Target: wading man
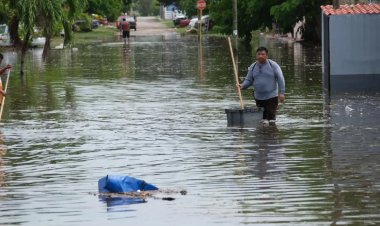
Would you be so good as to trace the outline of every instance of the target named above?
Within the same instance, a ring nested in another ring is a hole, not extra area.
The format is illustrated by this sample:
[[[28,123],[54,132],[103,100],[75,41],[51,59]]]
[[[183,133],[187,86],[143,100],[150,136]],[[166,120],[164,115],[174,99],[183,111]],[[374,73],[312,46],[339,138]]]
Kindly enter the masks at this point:
[[[130,31],[130,25],[128,21],[127,22],[126,18],[123,18],[121,23],[120,26],[122,34],[123,40],[124,40],[124,44],[126,44],[126,40],[127,38],[129,43]]]
[[[252,85],[254,89],[254,98],[258,107],[262,107],[264,110],[262,123],[267,126],[271,120],[273,123],[276,119],[276,113],[279,101],[284,103],[285,99],[285,82],[284,77],[282,71],[280,67],[275,61],[268,59],[268,50],[264,47],[259,47],[256,51],[256,62],[251,65],[248,69],[247,75],[243,83],[239,85],[239,89],[246,89]]]

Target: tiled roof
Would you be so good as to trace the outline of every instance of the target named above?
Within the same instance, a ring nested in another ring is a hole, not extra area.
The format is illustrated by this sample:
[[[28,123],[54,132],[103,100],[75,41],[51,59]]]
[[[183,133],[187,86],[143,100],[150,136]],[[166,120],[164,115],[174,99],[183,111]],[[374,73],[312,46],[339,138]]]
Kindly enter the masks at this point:
[[[321,6],[321,8],[326,15],[333,15],[352,14],[380,14],[380,4],[358,4],[354,5],[340,5],[340,8],[334,10],[332,5]]]

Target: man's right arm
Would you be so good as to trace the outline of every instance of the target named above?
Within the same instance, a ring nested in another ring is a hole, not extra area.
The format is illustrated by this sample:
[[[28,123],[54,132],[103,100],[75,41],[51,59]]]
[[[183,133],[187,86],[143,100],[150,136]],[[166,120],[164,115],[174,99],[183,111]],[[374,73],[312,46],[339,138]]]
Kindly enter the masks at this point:
[[[249,67],[248,68],[248,72],[246,77],[243,83],[239,85],[241,89],[246,89],[253,84],[253,72],[254,64],[253,64]]]

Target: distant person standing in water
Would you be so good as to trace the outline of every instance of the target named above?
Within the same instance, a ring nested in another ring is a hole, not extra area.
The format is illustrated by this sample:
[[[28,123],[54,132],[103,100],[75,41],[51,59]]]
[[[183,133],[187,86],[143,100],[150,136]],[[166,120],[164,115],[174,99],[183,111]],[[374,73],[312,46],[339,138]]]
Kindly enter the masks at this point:
[[[4,75],[7,70],[12,68],[12,65],[8,64],[6,66],[0,69],[0,76]],[[5,91],[3,90],[1,78],[0,81],[0,106],[2,103],[3,95],[6,95]],[[4,57],[3,54],[0,53],[0,64],[1,64]]]
[[[243,83],[238,85],[240,89],[246,89],[251,86],[255,87],[254,88],[254,98],[258,107],[264,108],[262,124],[268,125],[270,121],[276,121],[276,114],[279,101],[284,103],[285,99],[285,82],[284,77],[282,71],[280,67],[275,61],[268,59],[268,52],[267,48],[263,47],[259,47],[256,51],[256,62],[251,65],[248,69],[248,73]]]
[[[126,18],[123,18],[121,22],[120,28],[121,28],[122,35],[125,45],[126,43],[127,38],[129,43],[130,31],[130,25],[128,21],[127,22]]]

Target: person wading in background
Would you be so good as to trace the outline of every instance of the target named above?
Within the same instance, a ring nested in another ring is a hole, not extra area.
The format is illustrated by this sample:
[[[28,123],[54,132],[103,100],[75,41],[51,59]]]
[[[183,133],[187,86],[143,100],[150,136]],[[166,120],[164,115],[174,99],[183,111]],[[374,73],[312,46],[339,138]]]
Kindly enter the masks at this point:
[[[238,85],[240,89],[246,89],[251,86],[255,87],[254,88],[254,98],[258,107],[264,108],[262,123],[265,125],[269,125],[269,121],[274,122],[276,119],[276,113],[279,101],[284,103],[285,99],[285,82],[284,77],[282,71],[280,67],[275,61],[268,59],[268,52],[267,48],[263,47],[259,47],[256,51],[256,62],[251,65],[248,69],[247,75],[243,83]]]
[[[124,39],[124,44],[126,44],[126,39],[127,41],[127,38],[129,43],[130,31],[130,25],[128,21],[127,22],[126,18],[123,18],[121,22],[120,27],[122,33],[123,41]]]

